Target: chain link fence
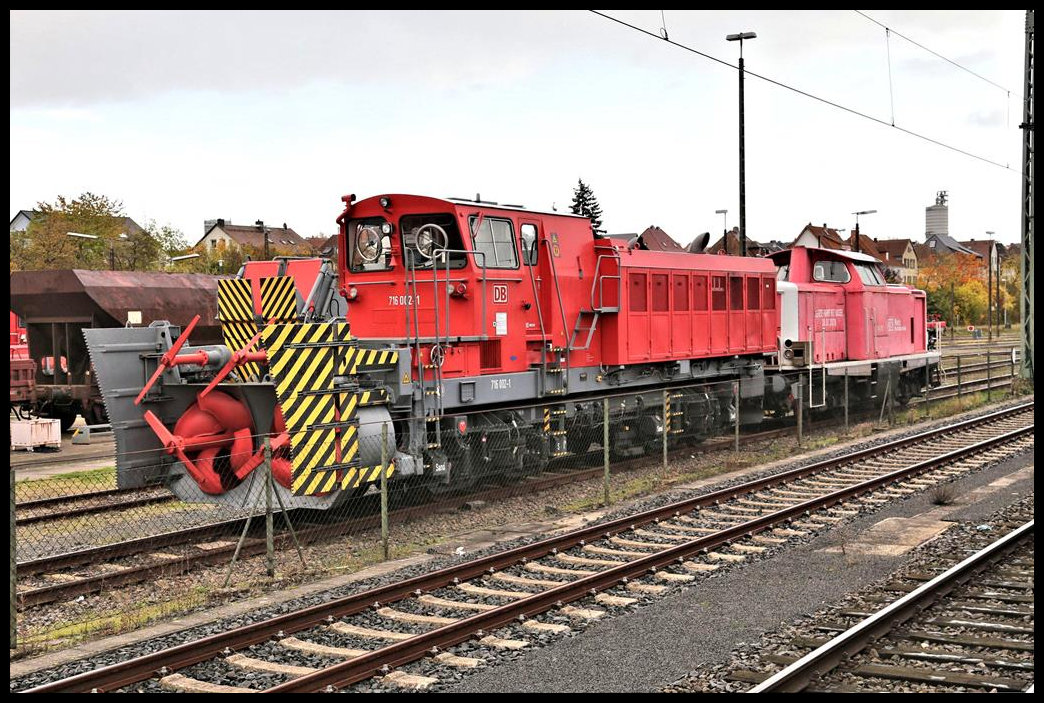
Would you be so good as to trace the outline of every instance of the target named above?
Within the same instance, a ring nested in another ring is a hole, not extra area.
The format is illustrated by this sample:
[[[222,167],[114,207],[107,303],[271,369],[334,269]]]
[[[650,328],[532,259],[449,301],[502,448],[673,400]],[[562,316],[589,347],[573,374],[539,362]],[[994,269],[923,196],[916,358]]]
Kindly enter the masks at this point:
[[[89,471],[71,471],[39,478],[32,469],[11,470],[11,647],[18,653],[68,645],[78,640],[122,632],[177,613],[208,608],[249,595],[350,574],[388,559],[428,552],[464,558],[475,546],[567,525],[579,516],[690,481],[791,457],[798,448],[814,448],[836,440],[835,432],[868,420],[878,425],[938,416],[1012,393],[1018,374],[1016,353],[988,351],[974,355],[945,356],[935,387],[918,400],[925,408],[902,409],[905,398],[884,378],[885,388],[867,397],[865,383],[845,375],[827,394],[807,371],[789,375],[787,391],[762,408],[763,378],[689,384],[639,392],[622,392],[591,400],[549,402],[492,413],[463,428],[447,417],[427,446],[448,460],[448,471],[433,480],[399,453],[407,446],[403,419],[361,430],[359,456],[374,458],[332,490],[303,502],[293,495],[286,448],[268,449],[264,461],[237,484],[236,496],[204,494],[190,476],[175,470],[164,482],[139,488],[119,489],[114,465]],[[228,479],[231,472],[228,455],[215,457],[215,470]],[[813,435],[813,429],[830,427],[832,440]],[[159,466],[166,457],[158,451],[149,456]]]

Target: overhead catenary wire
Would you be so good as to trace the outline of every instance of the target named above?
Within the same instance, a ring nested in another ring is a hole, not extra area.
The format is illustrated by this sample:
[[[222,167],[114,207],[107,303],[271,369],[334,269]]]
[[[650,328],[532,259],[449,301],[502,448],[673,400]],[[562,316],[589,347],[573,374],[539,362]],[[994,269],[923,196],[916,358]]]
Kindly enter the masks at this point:
[[[1005,87],[983,76],[955,61],[931,49],[908,37],[859,10],[852,10],[869,21],[885,29],[886,33],[891,33],[950,64],[1003,91],[1010,97],[1012,91]]]
[[[911,136],[971,158],[1000,168],[1013,174],[1019,172],[1009,166],[900,126],[891,124],[887,121],[840,104],[746,69],[745,75],[754,77],[776,86],[859,117],[870,120],[883,126],[890,127]],[[676,47],[733,69],[738,70],[738,66],[684,44],[653,33],[647,30],[597,10],[589,10],[594,14],[646,35],[666,42]]]

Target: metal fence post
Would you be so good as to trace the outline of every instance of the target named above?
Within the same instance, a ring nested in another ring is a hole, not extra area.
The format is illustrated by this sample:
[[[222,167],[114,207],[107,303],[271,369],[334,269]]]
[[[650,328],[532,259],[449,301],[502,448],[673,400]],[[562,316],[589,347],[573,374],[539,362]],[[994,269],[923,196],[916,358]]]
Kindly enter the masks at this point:
[[[608,506],[610,502],[610,466],[609,459],[610,455],[609,444],[609,398],[603,399],[603,450],[604,472],[603,489],[604,497],[603,501],[604,505]]]
[[[265,492],[266,508],[266,570],[269,577],[274,577],[275,573],[273,496],[273,483],[269,439],[266,435],[264,439]]]
[[[991,369],[991,350],[987,349],[987,359],[986,363],[987,367],[986,369],[987,373],[987,402],[991,402],[992,398],[991,389],[992,384]]]
[[[959,354],[956,359],[957,365],[956,371],[957,373],[957,390],[958,408],[963,410],[962,390],[961,358]]]
[[[846,436],[849,432],[850,427],[849,424],[849,386],[848,369],[846,365],[844,369],[844,429]]]
[[[1015,397],[1015,380],[1016,366],[1015,357],[1016,353],[1014,347],[1012,347],[1010,357],[1009,391],[1009,397]]]
[[[733,383],[733,396],[735,412],[734,441],[734,451],[738,453],[739,449],[740,419],[739,381]]]
[[[381,432],[381,467],[380,480],[381,502],[381,534],[383,554],[384,561],[387,561],[390,557],[388,513],[387,472],[388,462],[388,424],[383,422]]]
[[[16,517],[15,513],[16,505],[16,470],[9,466],[10,474],[10,593],[10,648],[15,650],[17,643],[17,636],[16,632],[17,618],[16,609],[17,587],[16,530]]]
[[[797,388],[797,443],[799,447],[802,445],[803,439],[803,397],[802,389],[803,385],[801,376],[799,378]]]
[[[662,453],[663,475],[666,480],[668,469],[668,438],[670,431],[670,391],[664,388],[663,395],[663,413],[664,419],[662,425],[663,440],[662,443]]]
[[[930,409],[930,366],[926,359],[925,366],[925,418],[931,418]]]

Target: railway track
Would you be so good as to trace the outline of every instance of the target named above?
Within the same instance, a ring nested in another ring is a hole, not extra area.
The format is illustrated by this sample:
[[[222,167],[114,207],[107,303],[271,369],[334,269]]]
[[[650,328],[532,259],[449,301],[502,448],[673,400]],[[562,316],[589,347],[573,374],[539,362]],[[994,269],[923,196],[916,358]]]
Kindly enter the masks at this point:
[[[19,586],[17,603],[20,610],[102,591],[107,588],[144,582],[154,576],[184,574],[198,567],[230,561],[246,518],[236,518],[142,538],[18,562]],[[525,492],[537,492],[568,483],[592,479],[603,474],[602,466],[583,467],[599,463],[602,452],[599,448],[579,461],[574,454],[567,459],[580,467],[563,468],[563,464],[552,464],[548,470],[517,485],[485,488],[420,505],[405,505],[388,516],[395,522],[402,522],[435,512],[457,508],[463,500],[494,500]],[[119,496],[139,492],[143,489],[112,490],[18,503],[15,525],[22,526],[42,521],[76,517],[173,501],[173,496],[152,493],[135,500],[118,500]],[[305,544],[379,526],[376,499],[368,495],[352,511],[361,515],[334,526],[327,525],[303,529],[298,536]],[[943,385],[931,393],[936,401],[983,388],[987,381],[966,379],[960,387]],[[792,434],[790,423],[778,428],[741,436],[745,444]],[[255,533],[242,544],[244,558],[265,552],[265,539]],[[702,452],[732,449],[734,437],[707,441],[696,447]],[[645,456],[614,463],[615,474],[645,465],[653,458]],[[808,430],[840,424],[839,418],[832,417],[809,424]],[[691,452],[693,447],[683,446],[669,450],[669,460]],[[276,535],[276,547],[289,546],[291,535],[284,533]],[[1010,379],[997,378],[990,380],[991,389],[1010,385]],[[61,505],[67,501],[73,505],[48,512],[36,509]],[[876,415],[869,412],[852,415],[851,420]],[[366,500],[374,504],[365,508]]]
[[[749,693],[813,691],[818,692],[891,692],[896,684],[920,686],[919,692],[990,691],[1022,691],[1033,685],[1034,619],[1034,520],[1029,520],[940,574],[914,572],[886,585],[877,595],[863,598],[871,606],[875,600],[881,606],[870,614],[870,608],[840,610],[837,617],[858,620],[854,623],[822,622],[814,636],[794,638],[792,647],[813,650],[803,655],[765,655],[761,659],[784,667],[772,675],[756,672],[737,672],[736,679],[761,680]],[[823,639],[823,632],[837,633]]]
[[[175,496],[162,486],[153,486],[148,488],[115,489],[29,500],[16,503],[16,527],[48,521],[54,521],[175,501]]]
[[[140,583],[157,576],[185,573],[197,567],[228,562],[235,551],[245,518],[240,518],[22,562],[17,565],[20,589],[17,594],[18,608],[24,609],[64,600],[118,586]],[[391,495],[397,507],[389,513],[389,522],[401,523],[438,512],[457,509],[465,501],[502,499],[522,493],[549,490],[558,486],[603,476],[604,468],[599,466],[564,469],[553,467],[518,484],[494,486],[411,505],[398,493]],[[370,495],[356,500],[353,510],[358,516],[341,522],[297,529],[297,538],[306,544],[380,526],[378,496]],[[266,549],[264,535],[258,536],[256,530],[243,543],[240,555],[246,557],[264,553]],[[650,457],[641,457],[614,463],[614,473],[626,472],[648,464]],[[744,436],[744,442],[767,440],[790,433],[789,427]],[[727,450],[733,447],[733,439],[721,439],[699,445],[699,451]],[[275,538],[276,549],[291,546],[289,533],[278,533]],[[671,450],[669,459],[692,452],[692,446]],[[602,450],[589,453],[592,461],[600,461]],[[301,517],[291,513],[291,521]],[[263,512],[252,519],[263,518]]]
[[[637,595],[658,594],[729,562],[743,561],[785,544],[789,540],[828,528],[850,516],[990,464],[1032,445],[1032,402],[938,430],[926,432],[633,515],[629,515],[246,626],[32,689],[36,692],[142,690],[295,692],[337,690],[376,676],[389,688],[423,688],[437,683],[437,678],[409,672],[410,663],[429,657],[443,667],[481,666],[476,650],[530,647],[529,638],[570,630],[570,621],[596,619],[634,604]],[[476,643],[464,657],[450,649],[463,642]]]

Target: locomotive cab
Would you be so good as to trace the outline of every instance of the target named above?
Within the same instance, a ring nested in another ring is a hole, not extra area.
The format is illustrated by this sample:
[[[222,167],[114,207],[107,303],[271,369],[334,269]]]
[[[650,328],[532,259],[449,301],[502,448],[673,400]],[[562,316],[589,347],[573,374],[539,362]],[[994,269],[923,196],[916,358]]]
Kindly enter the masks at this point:
[[[886,283],[879,261],[863,253],[816,248],[795,247],[770,255],[778,267],[777,286],[780,297],[780,358],[783,366],[801,366],[839,361],[872,360],[919,353],[926,351],[926,297],[924,291]]]
[[[352,335],[363,340],[399,344],[405,341],[413,348],[413,378],[450,378],[525,372],[551,347],[564,347],[567,340],[560,307],[564,294],[549,257],[577,260],[585,240],[589,248],[593,237],[588,219],[569,215],[530,212],[514,206],[393,194],[354,201],[354,196],[345,196],[347,208],[341,217],[341,291],[348,304]]]

